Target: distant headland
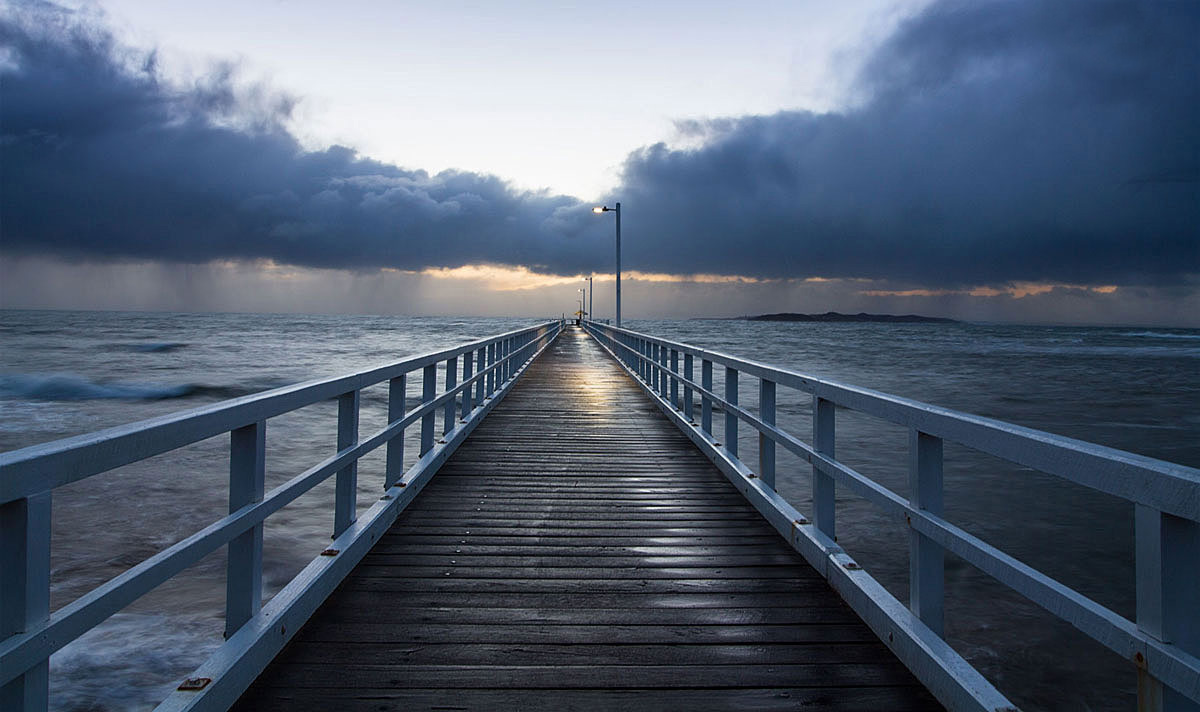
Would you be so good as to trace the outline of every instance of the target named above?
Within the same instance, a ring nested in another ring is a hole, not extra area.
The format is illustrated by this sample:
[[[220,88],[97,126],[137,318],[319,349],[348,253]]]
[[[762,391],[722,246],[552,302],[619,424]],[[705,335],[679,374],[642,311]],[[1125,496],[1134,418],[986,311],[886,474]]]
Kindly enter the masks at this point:
[[[906,315],[870,314],[863,312],[856,314],[844,314],[832,311],[820,314],[784,313],[765,314],[741,317],[746,320],[758,321],[815,322],[865,322],[888,323],[959,323],[955,319],[925,316],[910,314]]]

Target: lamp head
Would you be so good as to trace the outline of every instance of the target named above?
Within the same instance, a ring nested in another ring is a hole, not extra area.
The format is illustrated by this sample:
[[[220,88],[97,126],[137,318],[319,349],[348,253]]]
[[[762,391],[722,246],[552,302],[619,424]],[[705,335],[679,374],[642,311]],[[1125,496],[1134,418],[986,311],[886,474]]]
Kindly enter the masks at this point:
[[[603,207],[598,206],[593,208],[593,213],[599,214],[605,212],[611,211],[612,209],[605,206],[601,206]]]

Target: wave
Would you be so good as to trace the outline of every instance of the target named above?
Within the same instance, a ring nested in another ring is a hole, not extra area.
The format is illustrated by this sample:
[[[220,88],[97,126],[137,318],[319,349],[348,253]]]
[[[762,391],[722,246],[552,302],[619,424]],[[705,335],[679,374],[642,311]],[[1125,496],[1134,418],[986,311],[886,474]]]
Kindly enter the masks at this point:
[[[1174,339],[1200,340],[1200,334],[1179,333],[1173,332],[1143,331],[1138,332],[1124,332],[1119,335],[1129,337],[1151,338]]]
[[[185,347],[189,344],[177,342],[170,342],[152,343],[141,343],[129,345],[130,350],[143,353],[162,353],[174,351]]]
[[[169,384],[159,384],[107,381],[93,381],[81,376],[69,373],[15,374],[0,374],[0,398],[49,401],[114,400],[160,400],[193,397],[200,397],[221,400],[236,398],[287,385],[287,381],[272,380],[267,382],[247,384],[209,385],[191,383]]]
[[[1200,348],[1190,344],[1148,344],[1124,346],[1114,345],[1035,344],[1006,342],[970,342],[953,349],[963,353],[986,355],[1036,355],[1090,357],[1136,358],[1200,358]]]
[[[0,397],[38,400],[65,401],[106,399],[131,400],[158,400],[184,397],[196,393],[199,388],[192,384],[148,384],[113,382],[96,382],[77,375],[65,373],[47,374],[0,374]]]

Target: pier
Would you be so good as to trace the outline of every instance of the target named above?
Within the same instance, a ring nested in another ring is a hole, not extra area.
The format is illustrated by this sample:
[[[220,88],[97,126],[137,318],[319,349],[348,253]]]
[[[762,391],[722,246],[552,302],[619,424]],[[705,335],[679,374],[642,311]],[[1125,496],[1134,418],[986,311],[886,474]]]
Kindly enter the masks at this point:
[[[713,465],[665,418],[585,333],[573,328],[557,339],[441,471],[235,706],[237,710],[293,709],[304,703],[326,709],[427,709],[444,703],[471,709],[755,709],[845,707],[864,709],[940,709],[936,702],[823,580],[763,519]]]
[[[49,655],[211,552],[228,549],[226,642],[160,705],[159,710],[379,709],[1014,709],[1013,705],[943,639],[944,552],[956,555],[1130,660],[1145,709],[1194,710],[1200,700],[1200,575],[1200,470],[952,411],[594,322],[571,328],[557,320],[354,374],[294,386],[0,455],[0,709],[46,709]],[[1131,501],[1136,511],[1138,605],[1136,620],[1129,620],[943,519],[942,441],[949,440]],[[53,488],[226,432],[230,434],[229,514],[51,614],[49,610],[49,529]],[[331,477],[336,482],[333,539],[291,583],[262,603],[262,526],[270,515]],[[911,597],[899,602],[836,542],[836,492],[841,487],[907,523]],[[263,485],[266,420],[329,398],[338,400],[337,453],[268,492]],[[836,410],[853,410],[910,428],[910,493],[901,497],[835,458]],[[788,450],[812,467],[812,511],[800,512],[775,491],[776,449]],[[803,439],[776,424],[776,392],[784,388],[812,397],[813,431]],[[382,446],[387,460],[378,502],[357,511],[357,461]],[[384,384],[388,389],[388,424],[375,433],[359,433],[360,392]],[[757,433],[756,467],[739,458],[739,430]],[[407,428],[419,429],[417,461],[406,467],[403,436]],[[758,385],[757,407],[738,404],[742,380]],[[421,399],[412,409],[406,397],[410,374],[420,378]]]

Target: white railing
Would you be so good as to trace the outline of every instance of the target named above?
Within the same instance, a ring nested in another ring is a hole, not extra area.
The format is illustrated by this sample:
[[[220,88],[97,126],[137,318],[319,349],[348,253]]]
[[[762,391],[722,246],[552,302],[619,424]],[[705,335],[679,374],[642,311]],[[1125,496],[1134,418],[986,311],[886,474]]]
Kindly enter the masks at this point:
[[[949,551],[1121,655],[1138,669],[1139,709],[1200,710],[1200,528],[1200,470],[865,389],[819,379],[785,369],[594,322],[585,323],[587,330],[630,372],[670,419],[717,464],[767,519],[808,559],[931,691],[951,709],[1007,710],[1012,704],[943,640],[944,552]],[[950,441],[1125,499],[1135,505],[1137,621],[1131,621],[973,535],[943,517],[942,442]],[[835,542],[835,487],[843,487],[903,521],[909,526],[910,604],[903,606]],[[836,407],[849,409],[909,428],[909,497],[901,496],[835,458],[834,445]],[[802,515],[775,491],[777,446],[812,464],[812,516]],[[781,386],[812,396],[813,436],[810,444],[776,426],[776,388]],[[738,428],[742,422],[758,432],[758,472],[738,457]],[[759,380],[758,413],[739,407],[738,384],[741,373]],[[723,395],[713,390],[714,365],[724,369]],[[723,429],[713,431],[714,404],[724,411]]]
[[[353,374],[289,386],[115,428],[0,454],[0,710],[45,710],[48,704],[48,662],[50,655],[210,553],[228,545],[225,642],[159,709],[227,709],[392,523],[434,473],[515,382],[524,369],[561,331],[562,321],[553,321]],[[230,433],[229,514],[142,562],[51,614],[49,610],[51,503],[53,489],[224,433]],[[261,606],[263,521],[329,477],[335,477],[333,542],[265,606]],[[266,493],[264,483],[266,420],[330,398],[338,401],[337,453]],[[380,446],[387,446],[382,498],[357,517],[357,460]],[[364,438],[358,434],[360,390],[386,381],[388,385],[388,425]],[[404,472],[404,430],[420,422],[418,461]],[[422,402],[406,412],[407,375],[421,372]]]

